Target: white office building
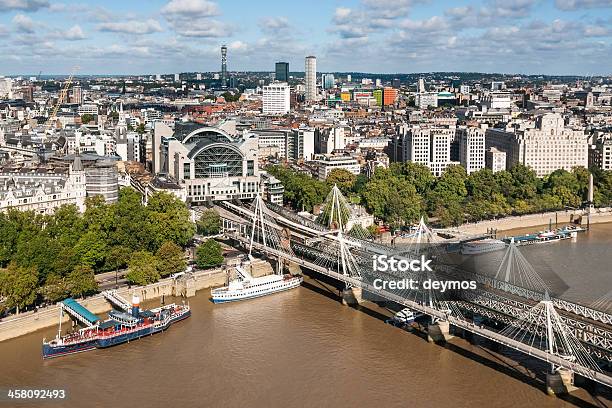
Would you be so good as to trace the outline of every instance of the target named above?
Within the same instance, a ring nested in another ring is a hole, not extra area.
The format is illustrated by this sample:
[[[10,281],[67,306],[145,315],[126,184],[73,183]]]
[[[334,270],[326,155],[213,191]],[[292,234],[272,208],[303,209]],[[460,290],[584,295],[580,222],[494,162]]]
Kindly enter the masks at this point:
[[[577,166],[588,167],[588,138],[584,131],[565,127],[564,119],[558,112],[536,117],[535,127],[529,127],[513,132],[503,129],[486,129],[486,148],[494,147],[506,153],[506,164],[508,168],[518,163],[531,167],[540,178],[558,169],[564,169],[568,171]]]
[[[478,127],[468,127],[462,126],[457,129],[459,141],[459,156],[461,165],[465,168],[468,174],[479,170],[485,167],[485,129]]]
[[[506,170],[506,153],[499,150],[494,147],[491,147],[485,151],[485,166],[489,169],[494,173],[501,171]]]
[[[263,87],[263,114],[284,115],[290,112],[290,88],[287,83],[279,82]]]
[[[305,60],[305,100],[308,102],[315,101],[317,100],[316,73],[316,56],[308,56]]]
[[[423,92],[417,94],[415,100],[415,105],[420,108],[437,107],[438,105],[438,92]]]
[[[410,161],[422,164],[427,165],[435,176],[440,176],[450,164],[458,164],[450,160],[451,144],[455,137],[456,128],[453,126],[444,126],[424,127],[415,125],[410,127],[406,126],[401,126],[390,144],[391,160],[397,162],[403,162]]]
[[[356,175],[360,175],[361,168],[357,160],[349,156],[338,156],[324,155],[319,160],[315,160],[314,163],[317,169],[317,175],[320,180],[325,180],[334,169],[344,169]]]

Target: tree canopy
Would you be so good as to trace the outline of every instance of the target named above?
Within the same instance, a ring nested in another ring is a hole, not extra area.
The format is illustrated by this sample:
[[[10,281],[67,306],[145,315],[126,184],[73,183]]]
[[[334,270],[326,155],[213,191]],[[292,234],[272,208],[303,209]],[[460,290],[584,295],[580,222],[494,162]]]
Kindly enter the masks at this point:
[[[223,256],[223,251],[221,245],[216,241],[212,239],[208,239],[197,248],[196,253],[196,263],[198,267],[204,269],[213,267],[218,266],[222,264],[224,259]]]
[[[122,188],[117,203],[107,204],[101,196],[87,197],[85,213],[81,214],[75,205],[65,205],[56,209],[53,215],[44,215],[33,212],[23,212],[12,209],[0,214],[0,266],[1,270],[3,306],[7,309],[23,308],[32,305],[36,300],[57,301],[63,297],[87,295],[98,290],[93,277],[95,273],[116,270],[127,265],[135,253],[159,253],[161,269],[152,273],[148,267],[145,272],[132,273],[135,278],[132,282],[151,282],[159,279],[159,272],[163,275],[184,269],[184,261],[176,256],[193,236],[195,228],[186,205],[173,195],[161,192],[150,197],[148,206],[143,205],[141,194],[130,188]],[[35,283],[33,292],[28,289],[31,282]],[[157,268],[157,258],[149,258]]]

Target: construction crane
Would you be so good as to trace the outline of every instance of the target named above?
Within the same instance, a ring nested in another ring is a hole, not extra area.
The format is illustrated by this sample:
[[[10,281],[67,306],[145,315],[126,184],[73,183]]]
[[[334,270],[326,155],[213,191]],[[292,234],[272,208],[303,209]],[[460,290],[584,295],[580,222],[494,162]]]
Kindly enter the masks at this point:
[[[75,74],[79,69],[79,66],[74,66],[69,76],[60,92],[57,102],[53,109],[51,114],[47,120],[45,125],[47,133],[51,133],[51,129],[53,124],[57,119],[57,114],[60,107],[64,102],[68,93],[70,85],[71,85]]]

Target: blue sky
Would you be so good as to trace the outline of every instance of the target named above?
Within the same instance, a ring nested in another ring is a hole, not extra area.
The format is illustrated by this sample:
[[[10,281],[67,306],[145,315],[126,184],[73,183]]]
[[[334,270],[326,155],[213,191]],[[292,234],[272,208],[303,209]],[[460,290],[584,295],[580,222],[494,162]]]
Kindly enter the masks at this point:
[[[447,1],[425,0],[288,0],[278,1],[250,0],[110,0],[104,1],[0,0],[0,75],[28,74],[41,72],[48,74],[67,73],[77,64],[81,74],[147,74],[192,71],[215,71],[219,69],[219,46],[227,43],[229,70],[272,71],[275,61],[289,61],[291,71],[303,71],[304,57],[311,54],[318,56],[318,71],[356,71],[390,73],[402,72],[451,71],[599,75],[612,75],[612,0],[468,0]]]

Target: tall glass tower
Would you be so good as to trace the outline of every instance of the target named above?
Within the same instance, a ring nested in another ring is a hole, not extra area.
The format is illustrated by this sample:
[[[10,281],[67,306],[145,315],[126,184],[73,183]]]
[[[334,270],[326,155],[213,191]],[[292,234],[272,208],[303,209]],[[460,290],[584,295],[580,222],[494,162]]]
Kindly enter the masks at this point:
[[[289,78],[289,63],[285,62],[277,62],[275,65],[275,77],[276,81],[285,82],[287,82]]]

